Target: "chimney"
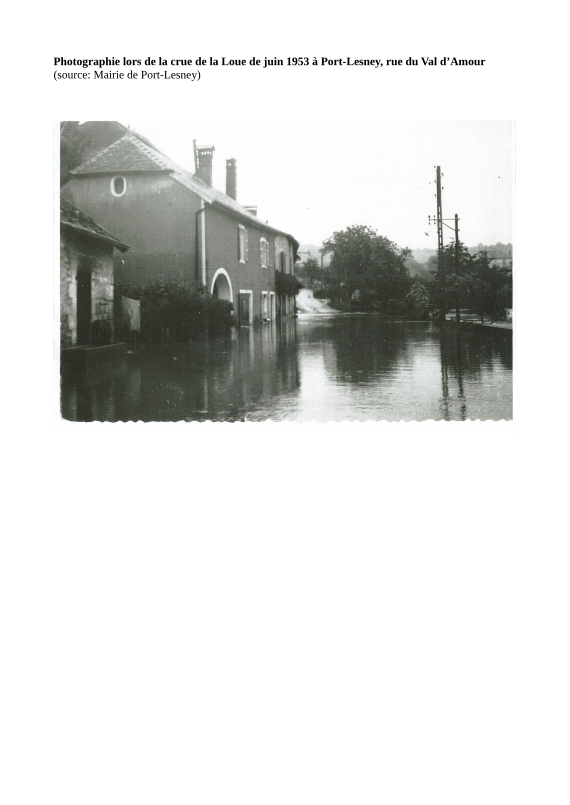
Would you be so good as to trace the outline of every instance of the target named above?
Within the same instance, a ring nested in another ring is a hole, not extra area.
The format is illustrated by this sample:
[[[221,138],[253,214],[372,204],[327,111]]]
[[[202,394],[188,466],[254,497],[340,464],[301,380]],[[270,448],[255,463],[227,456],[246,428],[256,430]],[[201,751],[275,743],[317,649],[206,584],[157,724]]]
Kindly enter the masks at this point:
[[[228,159],[226,162],[226,195],[237,201],[237,163],[236,159]]]
[[[252,215],[257,216],[257,212],[258,210],[257,206],[245,206],[244,208]]]
[[[209,186],[212,186],[212,165],[214,146],[195,147],[196,176]]]

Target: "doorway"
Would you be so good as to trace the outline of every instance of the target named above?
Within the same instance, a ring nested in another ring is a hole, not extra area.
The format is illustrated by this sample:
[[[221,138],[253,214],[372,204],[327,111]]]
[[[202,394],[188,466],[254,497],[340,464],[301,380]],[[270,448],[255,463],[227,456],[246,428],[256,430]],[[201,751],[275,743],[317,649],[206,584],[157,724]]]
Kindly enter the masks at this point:
[[[242,326],[249,326],[252,322],[252,291],[246,291],[240,290],[239,295],[239,324]]]
[[[91,339],[92,297],[92,287],[91,260],[88,258],[82,258],[78,267],[77,276],[77,345],[82,345],[89,344]]]

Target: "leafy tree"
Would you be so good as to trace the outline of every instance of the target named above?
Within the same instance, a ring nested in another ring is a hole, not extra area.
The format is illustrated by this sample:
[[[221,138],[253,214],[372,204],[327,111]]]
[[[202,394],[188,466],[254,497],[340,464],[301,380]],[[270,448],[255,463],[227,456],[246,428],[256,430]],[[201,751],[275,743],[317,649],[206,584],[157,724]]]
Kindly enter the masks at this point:
[[[410,280],[406,262],[411,256],[410,249],[402,249],[385,237],[379,236],[375,230],[367,226],[359,225],[336,232],[324,243],[324,248],[332,254],[330,264],[331,290],[336,291],[337,299],[350,299],[354,291],[359,290],[365,303],[379,305],[386,312],[400,312],[399,308],[405,304],[405,299],[410,287]]]
[[[481,251],[472,261],[470,269],[469,286],[471,307],[477,311],[483,320],[485,314],[495,319],[503,316],[506,309],[512,307],[512,269],[499,266],[496,261],[489,257],[487,251]]]
[[[411,287],[407,295],[406,299],[410,306],[410,315],[414,318],[421,316],[425,311],[430,301],[430,295],[425,283],[420,280],[416,280]]]
[[[303,266],[296,270],[299,275],[306,279],[311,287],[316,279],[321,279],[321,269],[318,260],[314,257],[310,256],[305,261]]]
[[[486,316],[497,318],[503,316],[506,309],[512,307],[512,269],[500,265],[498,261],[488,256],[488,252],[484,249],[474,256],[463,243],[459,243],[459,275],[455,271],[455,243],[453,242],[444,247],[441,263],[435,255],[427,262],[432,278],[426,284],[432,303],[443,313],[456,306],[470,308],[478,312],[482,319]]]
[[[77,167],[91,154],[106,147],[121,137],[127,130],[125,126],[116,122],[99,121],[80,123],[76,121],[65,121],[60,124],[60,186],[64,185],[70,178],[70,171]]]
[[[463,307],[469,304],[470,295],[470,268],[472,261],[472,257],[464,243],[459,242],[459,255],[458,266],[456,266],[456,242],[452,241],[444,247],[440,261],[437,254],[428,259],[428,267],[432,276],[431,280],[427,284],[432,302],[440,312],[440,318],[443,319],[445,314],[450,308]]]
[[[303,286],[302,282],[295,276],[291,274],[287,274],[276,269],[275,274],[275,284],[277,294],[283,296],[296,297],[299,291]]]

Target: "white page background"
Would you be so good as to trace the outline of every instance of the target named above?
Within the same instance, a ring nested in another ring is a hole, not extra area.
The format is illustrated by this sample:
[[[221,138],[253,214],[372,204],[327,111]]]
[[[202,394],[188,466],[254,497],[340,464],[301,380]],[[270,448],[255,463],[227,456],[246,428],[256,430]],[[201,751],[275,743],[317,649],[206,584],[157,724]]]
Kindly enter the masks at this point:
[[[511,3],[441,4],[318,6],[292,2],[281,8],[253,2],[243,6],[76,6],[16,11],[17,26],[4,57],[7,84],[5,220],[5,528],[2,590],[7,802],[110,803],[446,803],[566,802],[568,741],[567,550],[565,542],[565,339],[567,195],[567,128],[561,21],[542,5],[541,23]],[[516,120],[517,134],[515,423],[323,424],[77,424],[59,420],[54,364],[57,293],[53,267],[53,121],[126,118],[243,121],[262,118],[300,127],[310,120]],[[205,71],[200,83],[53,82],[53,56],[86,58],[316,55],[398,58],[444,55],[488,59],[487,67],[450,70],[298,69]]]

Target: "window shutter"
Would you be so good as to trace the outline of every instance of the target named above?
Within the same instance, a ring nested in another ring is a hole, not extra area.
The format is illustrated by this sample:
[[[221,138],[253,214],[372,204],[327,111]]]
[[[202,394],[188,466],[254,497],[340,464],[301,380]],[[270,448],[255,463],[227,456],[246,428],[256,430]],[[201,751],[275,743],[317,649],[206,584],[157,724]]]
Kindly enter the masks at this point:
[[[246,262],[249,258],[248,249],[248,231],[249,230],[245,229],[245,258]]]

